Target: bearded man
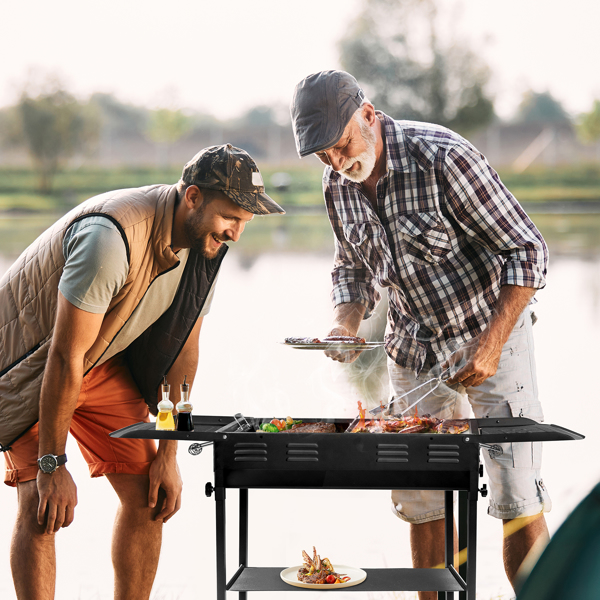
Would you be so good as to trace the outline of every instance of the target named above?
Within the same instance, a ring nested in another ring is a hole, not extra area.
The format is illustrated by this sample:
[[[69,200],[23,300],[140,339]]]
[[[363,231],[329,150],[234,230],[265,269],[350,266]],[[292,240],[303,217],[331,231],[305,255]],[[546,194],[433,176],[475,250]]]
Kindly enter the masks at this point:
[[[68,213],[28,247],[0,281],[0,325],[2,348],[0,355],[0,446],[6,458],[5,484],[17,487],[19,508],[11,548],[11,566],[18,600],[53,600],[55,581],[54,533],[72,523],[77,499],[77,488],[66,466],[65,446],[69,430],[77,441],[93,477],[106,476],[121,500],[113,532],[112,557],[115,573],[115,598],[148,599],[158,565],[162,527],[180,508],[182,485],[176,460],[176,441],[160,440],[158,451],[153,440],[124,440],[109,438],[110,431],[149,419],[149,410],[156,414],[159,384],[165,375],[172,386],[175,405],[184,376],[191,385],[197,370],[199,335],[204,316],[208,314],[219,269],[227,249],[225,241],[237,241],[253,215],[285,212],[267,195],[256,162],[245,152],[228,144],[204,149],[185,165],[179,184],[120,190],[91,198]]]
[[[450,364],[456,366],[452,377],[418,405],[419,414],[429,413],[440,418],[467,418],[470,403],[476,418],[521,416],[539,420],[543,418],[537,392],[529,305],[537,289],[544,287],[548,252],[542,236],[481,153],[459,135],[443,127],[427,123],[395,120],[374,108],[352,76],[342,71],[326,71],[308,76],[296,86],[290,110],[299,157],[315,154],[325,165],[323,185],[325,201],[335,240],[333,283],[334,322],[330,335],[356,336],[362,320],[368,318],[381,298],[375,286],[387,288],[389,305],[385,342],[392,395],[402,395]],[[511,534],[504,539],[504,563],[509,580],[514,584],[517,569],[535,542],[549,537],[543,513],[552,507],[540,474],[541,444],[504,444],[501,457],[483,453],[491,488],[489,514],[510,524]],[[414,567],[431,567],[444,563],[444,497],[442,491],[392,491],[393,512],[409,524]],[[328,352],[335,361],[353,361],[359,353]],[[435,592],[422,592],[420,599],[436,599]],[[400,410],[409,404],[402,400]]]

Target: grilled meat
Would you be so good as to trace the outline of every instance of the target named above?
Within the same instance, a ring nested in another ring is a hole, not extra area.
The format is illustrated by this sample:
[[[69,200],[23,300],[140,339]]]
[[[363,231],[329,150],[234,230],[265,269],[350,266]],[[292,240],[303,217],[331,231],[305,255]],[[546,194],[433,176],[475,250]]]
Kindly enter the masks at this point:
[[[285,344],[301,344],[322,343],[318,338],[306,337],[289,337],[285,339]]]
[[[308,344],[331,343],[344,343],[361,344],[366,342],[365,338],[350,336],[328,336],[323,338],[309,337],[291,337],[285,338],[285,344]]]
[[[301,423],[293,425],[291,429],[284,431],[290,433],[335,433],[336,429],[335,424],[331,423],[319,422],[313,423]]]

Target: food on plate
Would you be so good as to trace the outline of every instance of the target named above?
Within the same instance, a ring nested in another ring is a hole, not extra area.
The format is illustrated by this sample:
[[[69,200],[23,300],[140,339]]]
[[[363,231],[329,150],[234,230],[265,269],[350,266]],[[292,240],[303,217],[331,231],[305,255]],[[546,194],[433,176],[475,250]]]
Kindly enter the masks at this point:
[[[298,571],[297,576],[299,581],[312,584],[328,584],[345,583],[352,578],[343,574],[337,574],[328,558],[321,559],[317,554],[316,549],[313,545],[313,555],[312,559],[305,551],[302,551],[303,565]]]
[[[362,344],[366,342],[367,339],[353,336],[328,336],[323,338],[309,337],[291,337],[285,338],[285,344],[304,344],[337,343]]]
[[[318,338],[304,337],[289,337],[285,339],[285,344],[306,344],[321,343]]]
[[[358,401],[359,421],[349,431],[352,433],[434,433],[457,434],[463,433],[469,429],[470,424],[468,419],[439,419],[428,414],[418,415],[416,409],[414,416],[403,416],[399,418],[382,416],[380,419],[366,419],[366,409],[362,407],[362,403]]]

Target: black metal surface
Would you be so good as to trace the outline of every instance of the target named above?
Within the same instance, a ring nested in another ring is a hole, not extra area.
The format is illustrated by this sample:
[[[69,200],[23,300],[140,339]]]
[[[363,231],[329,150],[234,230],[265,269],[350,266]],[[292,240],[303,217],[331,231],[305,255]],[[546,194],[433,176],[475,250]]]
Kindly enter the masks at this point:
[[[366,580],[358,585],[337,590],[332,589],[327,592],[332,593],[337,591],[348,592],[352,591],[361,592],[385,592],[401,590],[410,591],[462,591],[462,587],[450,571],[446,569],[416,569],[410,568],[394,569],[390,568],[372,569],[365,568],[367,575]],[[286,567],[245,567],[228,591],[308,591],[305,589],[289,585],[281,579],[280,574]]]
[[[480,469],[479,445],[507,442],[570,440],[583,439],[581,435],[556,425],[541,424],[525,418],[490,419],[471,419],[469,431],[462,434],[343,433],[350,423],[347,419],[327,420],[336,424],[338,433],[294,433],[238,432],[233,416],[194,416],[194,432],[173,432],[155,431],[153,423],[141,423],[111,433],[116,438],[171,439],[194,442],[214,442],[214,487],[207,483],[207,492],[214,492],[216,509],[217,600],[226,600],[226,589],[238,592],[240,600],[244,600],[248,591],[302,591],[283,582],[279,575],[282,568],[248,568],[248,490],[252,488],[399,489],[437,489],[446,491],[446,569],[366,569],[368,576],[364,583],[340,591],[382,592],[387,591],[438,591],[438,597],[452,598],[457,591],[461,600],[476,600],[476,551],[477,505]],[[226,575],[226,488],[240,488],[239,551],[240,567],[227,585]],[[459,490],[458,537],[461,563],[458,574],[452,566],[453,546],[452,490]],[[305,422],[314,422],[320,419],[301,419]]]
[[[153,423],[139,423],[111,433],[112,438],[172,439],[186,441],[226,441],[233,442],[252,441],[257,435],[267,439],[292,436],[296,441],[305,441],[309,435],[318,442],[337,444],[337,440],[343,437],[378,439],[382,443],[391,443],[389,439],[410,440],[425,436],[433,436],[437,440],[448,439],[458,440],[462,443],[494,443],[505,442],[573,440],[584,439],[582,435],[557,425],[540,423],[527,418],[479,419],[470,419],[470,431],[460,434],[417,434],[385,433],[376,434],[368,433],[353,434],[331,433],[279,433],[275,434],[251,432],[236,432],[237,425],[233,416],[193,416],[194,432],[156,431]],[[335,423],[341,432],[351,423],[350,419],[328,419],[325,421]],[[303,418],[303,422],[317,422],[318,418]],[[260,423],[268,419],[257,419]]]

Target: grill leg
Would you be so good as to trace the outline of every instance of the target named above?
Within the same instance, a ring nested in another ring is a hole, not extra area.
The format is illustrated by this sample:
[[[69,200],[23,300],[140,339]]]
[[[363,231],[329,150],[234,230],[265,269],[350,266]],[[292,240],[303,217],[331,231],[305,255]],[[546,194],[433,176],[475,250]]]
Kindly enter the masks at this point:
[[[475,600],[476,596],[476,556],[477,534],[477,510],[478,490],[468,492],[468,506],[467,529],[468,542],[467,551],[467,596],[468,600]]]
[[[445,567],[447,568],[454,564],[453,560],[454,556],[454,526],[453,503],[453,491],[445,491]],[[438,592],[438,600],[454,600],[454,592],[450,591]]]
[[[459,566],[459,573],[462,579],[468,584],[467,579],[467,562],[464,558],[464,551],[467,547],[467,526],[468,504],[468,496],[466,491],[459,491],[459,543],[459,555],[461,558],[461,562]],[[459,600],[467,600],[467,592],[459,592]]]
[[[216,487],[214,490],[215,494],[216,510],[216,559],[217,581],[217,600],[226,600],[226,543],[225,528],[226,524],[225,501],[226,495],[224,487]]]
[[[248,489],[241,489],[239,491],[239,565],[246,567],[248,559]],[[247,596],[247,592],[239,592],[239,600],[246,600]]]

